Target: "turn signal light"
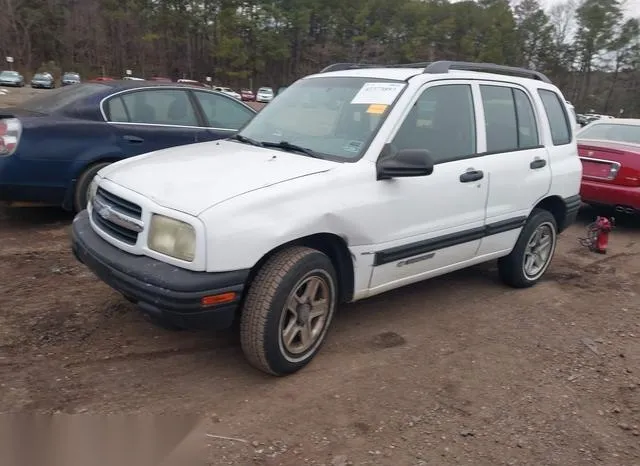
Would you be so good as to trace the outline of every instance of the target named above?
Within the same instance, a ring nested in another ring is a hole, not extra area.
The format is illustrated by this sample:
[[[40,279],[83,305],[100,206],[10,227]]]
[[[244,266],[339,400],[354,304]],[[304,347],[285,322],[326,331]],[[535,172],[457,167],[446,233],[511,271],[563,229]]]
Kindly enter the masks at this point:
[[[201,303],[202,307],[207,307],[217,305],[224,304],[232,302],[236,299],[236,292],[227,292],[220,294],[216,295],[206,296],[201,299]]]

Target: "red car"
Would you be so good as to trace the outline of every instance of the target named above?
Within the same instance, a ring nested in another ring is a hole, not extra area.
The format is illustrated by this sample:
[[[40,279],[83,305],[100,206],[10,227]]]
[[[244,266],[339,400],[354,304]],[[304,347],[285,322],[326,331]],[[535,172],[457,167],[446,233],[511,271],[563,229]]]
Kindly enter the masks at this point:
[[[614,207],[617,212],[631,213],[640,213],[640,120],[628,119],[600,119],[589,124],[577,133],[579,155],[581,159],[583,167],[581,190],[581,196],[584,203]]]
[[[243,101],[255,101],[255,95],[251,90],[247,89],[241,89],[240,93],[242,102]]]

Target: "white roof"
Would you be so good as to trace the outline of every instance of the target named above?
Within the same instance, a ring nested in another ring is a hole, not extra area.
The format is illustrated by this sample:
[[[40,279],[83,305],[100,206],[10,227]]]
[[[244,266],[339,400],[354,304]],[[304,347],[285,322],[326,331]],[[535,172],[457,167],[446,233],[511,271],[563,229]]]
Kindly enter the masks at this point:
[[[451,70],[446,73],[428,73],[423,74],[424,67],[408,68],[361,68],[313,74],[304,78],[334,77],[362,77],[401,80],[403,81],[415,76],[421,75],[430,78],[426,80],[445,79],[467,79],[484,80],[488,79],[520,84],[524,86],[530,86],[534,81],[538,87],[549,88],[553,88],[553,85],[539,80],[496,73],[482,72],[462,70]]]
[[[590,126],[598,124],[620,124],[627,125],[640,126],[640,119],[624,118],[607,118],[605,119],[599,119],[592,122],[588,125]]]

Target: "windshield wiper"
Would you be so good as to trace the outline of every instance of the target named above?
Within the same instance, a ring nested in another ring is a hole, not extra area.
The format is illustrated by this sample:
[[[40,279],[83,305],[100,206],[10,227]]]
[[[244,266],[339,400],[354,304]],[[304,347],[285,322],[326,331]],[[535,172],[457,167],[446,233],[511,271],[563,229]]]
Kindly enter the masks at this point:
[[[264,147],[262,143],[256,140],[243,136],[239,134],[236,134],[232,136],[228,139],[239,141],[239,142],[248,144],[260,147]]]
[[[322,158],[319,154],[310,149],[291,143],[287,141],[281,141],[277,143],[264,141],[261,143],[263,147],[270,147],[283,149],[287,151],[292,151],[299,152],[314,158]]]

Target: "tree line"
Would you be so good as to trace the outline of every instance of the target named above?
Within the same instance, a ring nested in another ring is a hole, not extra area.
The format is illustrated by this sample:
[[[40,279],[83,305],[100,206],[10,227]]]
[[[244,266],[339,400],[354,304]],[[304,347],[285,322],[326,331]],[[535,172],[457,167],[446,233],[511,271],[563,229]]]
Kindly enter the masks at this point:
[[[640,116],[640,26],[637,19],[624,17],[622,0],[566,0],[545,12],[538,0],[486,0],[450,2],[446,0],[10,0],[0,0],[0,54],[15,57],[13,66],[28,76],[37,70],[46,69],[54,73],[71,70],[80,72],[86,78],[102,75],[122,76],[128,68],[137,76],[163,76],[203,80],[210,75],[215,83],[237,87],[282,86],[335,62],[402,63],[443,59],[489,62],[534,68],[549,75],[579,110]]]

